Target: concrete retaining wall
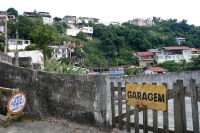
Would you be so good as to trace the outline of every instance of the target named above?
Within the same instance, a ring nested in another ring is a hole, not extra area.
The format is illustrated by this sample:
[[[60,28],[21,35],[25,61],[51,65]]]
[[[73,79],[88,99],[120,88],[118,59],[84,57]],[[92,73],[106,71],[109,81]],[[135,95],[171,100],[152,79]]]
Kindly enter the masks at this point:
[[[24,109],[26,116],[37,119],[44,119],[50,116],[65,118],[81,123],[90,124],[97,126],[107,131],[111,129],[110,103],[110,90],[106,88],[109,86],[108,77],[105,75],[74,75],[66,74],[50,73],[39,71],[21,68],[6,64],[0,62],[0,86],[10,88],[18,88],[22,91],[27,95],[27,105]]]
[[[187,86],[189,83],[190,78],[191,78],[195,79],[197,84],[200,85],[200,71],[184,71],[180,72],[176,72],[170,73],[155,74],[143,75],[122,77],[110,77],[110,82],[114,82],[114,84],[116,87],[118,82],[122,82],[122,86],[126,86],[125,85],[126,82],[133,83],[137,82],[138,83],[145,83],[150,84],[155,83],[159,84],[166,83],[168,84],[168,89],[172,89],[173,85],[176,81],[176,80],[181,79],[179,80],[184,80],[184,86]]]

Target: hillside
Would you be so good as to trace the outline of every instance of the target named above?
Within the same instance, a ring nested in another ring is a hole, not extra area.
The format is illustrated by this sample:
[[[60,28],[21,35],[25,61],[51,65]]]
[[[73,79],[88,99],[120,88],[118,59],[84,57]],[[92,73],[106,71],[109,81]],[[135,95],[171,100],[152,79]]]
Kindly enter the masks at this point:
[[[63,41],[69,41],[74,42],[77,46],[83,43],[84,49],[83,47],[84,53],[77,49],[72,55],[84,59],[80,66],[85,67],[113,66],[118,65],[133,65],[137,64],[137,60],[133,53],[140,51],[147,51],[147,49],[151,49],[158,48],[165,46],[175,46],[179,44],[175,42],[175,37],[181,37],[186,38],[186,41],[181,43],[181,45],[191,47],[200,48],[200,27],[196,27],[195,25],[188,25],[187,20],[183,20],[179,22],[175,19],[171,19],[159,21],[159,18],[154,18],[154,22],[156,23],[156,26],[148,26],[150,27],[132,25],[128,23],[124,23],[120,26],[112,25],[106,26],[102,24],[96,24],[90,23],[88,24],[94,28],[93,40],[88,40],[84,33],[80,32],[76,37],[68,36],[64,35],[66,30],[68,27],[66,23],[62,22],[57,22],[52,25],[43,25],[41,18],[29,18],[22,16],[18,16],[18,22],[12,21],[8,21],[8,38],[15,38],[15,32],[17,27],[20,39],[30,39],[32,43],[26,50],[42,49],[44,51],[45,57],[50,57],[52,51],[48,49],[48,45],[62,45]],[[3,43],[3,39],[0,37],[0,42]],[[3,49],[3,45],[0,45],[2,51]]]

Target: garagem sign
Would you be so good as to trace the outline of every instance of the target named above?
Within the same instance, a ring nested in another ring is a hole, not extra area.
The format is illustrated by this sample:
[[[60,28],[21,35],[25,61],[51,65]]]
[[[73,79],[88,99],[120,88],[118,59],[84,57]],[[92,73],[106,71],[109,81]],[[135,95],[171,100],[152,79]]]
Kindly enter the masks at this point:
[[[12,114],[16,114],[21,112],[23,110],[25,106],[27,101],[26,96],[23,92],[17,92],[16,94],[12,95],[8,101],[7,106],[8,112]]]
[[[127,105],[131,106],[135,106],[141,108],[147,108],[155,110],[166,111],[166,106],[167,108],[166,101],[167,100],[166,93],[166,86],[160,85],[141,84],[140,84],[126,84],[126,95]]]

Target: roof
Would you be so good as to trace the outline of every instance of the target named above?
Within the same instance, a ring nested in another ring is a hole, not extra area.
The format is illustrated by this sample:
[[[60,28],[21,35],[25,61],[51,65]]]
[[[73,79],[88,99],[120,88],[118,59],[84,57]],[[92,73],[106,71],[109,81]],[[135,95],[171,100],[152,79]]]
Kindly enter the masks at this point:
[[[155,55],[151,52],[137,52],[137,55],[140,56],[152,56]]]
[[[191,52],[200,52],[200,50],[198,50],[195,48],[191,48]]]
[[[175,38],[178,39],[183,39],[183,40],[187,38],[177,37]]]
[[[141,59],[141,61],[154,61],[154,58],[149,58],[147,59]]]
[[[75,48],[75,43],[68,43],[70,44],[67,43],[62,46],[69,47]]]
[[[156,72],[166,72],[167,70],[161,67],[150,67],[149,70]]]
[[[191,48],[184,46],[171,46],[169,47],[163,47],[163,49],[170,50],[189,50]]]

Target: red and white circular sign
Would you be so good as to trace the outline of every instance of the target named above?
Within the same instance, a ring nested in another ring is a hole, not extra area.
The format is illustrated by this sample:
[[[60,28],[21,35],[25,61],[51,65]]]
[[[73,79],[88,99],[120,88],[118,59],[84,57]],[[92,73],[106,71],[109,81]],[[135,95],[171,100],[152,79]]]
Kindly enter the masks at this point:
[[[14,114],[16,114],[20,112],[24,109],[25,106],[27,101],[26,96],[23,92],[17,92],[16,94],[12,95],[8,101],[7,105],[7,109],[9,113]]]

